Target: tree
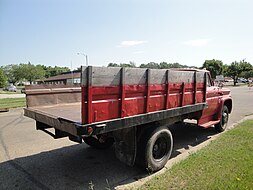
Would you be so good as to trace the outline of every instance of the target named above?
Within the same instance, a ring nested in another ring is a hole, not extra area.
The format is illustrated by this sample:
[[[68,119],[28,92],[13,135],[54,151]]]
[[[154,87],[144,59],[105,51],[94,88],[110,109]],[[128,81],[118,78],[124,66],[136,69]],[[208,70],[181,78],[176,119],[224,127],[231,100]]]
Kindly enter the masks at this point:
[[[30,84],[37,79],[41,79],[45,77],[45,71],[41,65],[36,65],[36,66],[32,64],[29,61],[28,64],[20,64],[19,67],[19,72],[17,74],[21,76],[24,79],[28,80],[30,83]]]
[[[61,67],[57,66],[53,67],[49,66],[49,67],[42,65],[41,65],[42,67],[45,71],[45,76],[46,78],[58,75],[66,72],[70,72],[70,69],[67,67]],[[81,72],[81,67],[80,70]]]
[[[242,72],[241,77],[246,78],[244,79],[253,78],[253,69],[250,69],[252,70]]]
[[[234,82],[234,86],[236,85],[238,78],[239,77],[240,77],[243,72],[250,71],[252,69],[252,65],[244,60],[243,60],[239,62],[236,61],[231,63],[232,64],[228,66],[227,71],[227,75],[233,78]]]
[[[2,68],[2,69],[4,73],[7,77],[8,82],[14,84],[20,80],[21,80],[20,72],[19,69],[19,65],[13,64],[9,64],[11,65],[7,65],[3,67]]]
[[[126,67],[135,68],[136,66],[137,65],[133,62],[131,61],[128,63],[119,63],[121,64],[113,63],[109,63],[107,67]]]
[[[2,88],[6,86],[7,80],[7,76],[5,75],[3,70],[2,69],[1,67],[0,69],[0,87]]]
[[[109,67],[119,67],[121,66],[116,63],[110,63],[106,66]]]
[[[154,62],[150,62],[147,64],[142,64],[141,63],[140,68],[145,68],[158,69],[160,68],[159,64]]]
[[[222,73],[224,76],[228,76],[227,73],[227,72],[229,65],[225,64],[222,66]]]
[[[211,76],[214,80],[215,79],[217,75],[221,75],[222,73],[223,62],[219,60],[211,59],[213,60],[205,60],[204,65],[203,63],[202,69],[205,68],[209,71],[210,71]]]

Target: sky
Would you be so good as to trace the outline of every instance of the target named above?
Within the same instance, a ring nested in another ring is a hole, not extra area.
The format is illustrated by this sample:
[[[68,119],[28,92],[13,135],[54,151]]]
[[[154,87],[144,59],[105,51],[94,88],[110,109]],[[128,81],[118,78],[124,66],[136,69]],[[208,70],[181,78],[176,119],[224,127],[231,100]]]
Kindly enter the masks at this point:
[[[41,64],[49,66],[67,66],[73,69],[86,64],[85,54],[88,56],[88,65],[99,66],[106,66],[110,63],[124,63],[135,62],[137,66],[143,63],[155,62],[159,63],[164,61],[170,63],[177,62],[184,65],[201,67],[205,60],[214,59],[222,60],[224,64],[229,64],[234,61],[239,61],[243,59],[253,64],[253,1],[249,0],[0,0],[0,65],[26,63]]]

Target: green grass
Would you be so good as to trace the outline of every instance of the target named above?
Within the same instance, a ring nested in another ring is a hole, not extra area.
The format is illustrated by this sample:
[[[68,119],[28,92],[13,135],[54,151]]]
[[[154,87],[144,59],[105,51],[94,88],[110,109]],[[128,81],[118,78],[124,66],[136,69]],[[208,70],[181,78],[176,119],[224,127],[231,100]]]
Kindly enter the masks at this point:
[[[26,101],[25,98],[2,98],[4,99],[0,99],[0,108],[9,108],[24,107],[26,105]]]
[[[237,127],[223,134],[209,145],[196,153],[192,154],[185,160],[175,165],[163,174],[155,177],[150,181],[138,189],[193,189],[191,190],[200,189],[245,189],[245,190],[253,188],[253,120],[249,120],[244,122]]]
[[[0,94],[17,94],[17,92],[13,92],[5,91],[0,91]],[[19,94],[19,93],[18,92],[18,94]]]

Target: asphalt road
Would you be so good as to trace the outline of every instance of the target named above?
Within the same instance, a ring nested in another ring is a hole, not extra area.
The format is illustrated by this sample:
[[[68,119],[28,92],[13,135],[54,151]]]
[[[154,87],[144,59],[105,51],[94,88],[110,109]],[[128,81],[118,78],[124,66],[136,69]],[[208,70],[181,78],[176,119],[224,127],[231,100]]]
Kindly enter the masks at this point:
[[[0,189],[94,189],[112,189],[118,186],[123,185],[141,178],[147,174],[137,167],[128,167],[117,160],[114,155],[114,149],[102,150],[97,151],[83,144],[79,144],[73,143],[66,138],[55,140],[42,132],[35,130],[35,122],[31,119],[24,117],[22,109],[13,109],[6,113],[0,113]],[[174,149],[172,157],[177,158],[182,153],[200,145],[204,142],[216,135],[213,128],[204,129],[193,125],[182,125],[178,126],[172,126],[171,129],[174,139]],[[253,91],[244,86],[231,88],[234,104],[233,112],[230,116],[229,125],[237,122],[246,116],[253,114]]]

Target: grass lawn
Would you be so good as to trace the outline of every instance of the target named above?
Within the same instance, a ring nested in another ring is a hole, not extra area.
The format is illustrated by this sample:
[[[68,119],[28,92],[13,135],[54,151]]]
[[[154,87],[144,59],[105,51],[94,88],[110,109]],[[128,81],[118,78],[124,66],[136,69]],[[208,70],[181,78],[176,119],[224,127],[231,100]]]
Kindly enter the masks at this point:
[[[2,98],[4,99],[0,99],[0,108],[9,108],[24,107],[26,105],[26,101],[25,98]]]
[[[17,92],[13,92],[5,91],[0,91],[0,94],[17,94]]]
[[[163,174],[155,177],[138,189],[193,189],[191,190],[200,189],[202,190],[207,189],[237,189],[235,190],[244,189],[253,189],[253,120],[249,120],[242,123],[237,127],[224,133],[216,140],[211,142],[211,144],[197,152],[191,155],[185,160],[175,165]]]

